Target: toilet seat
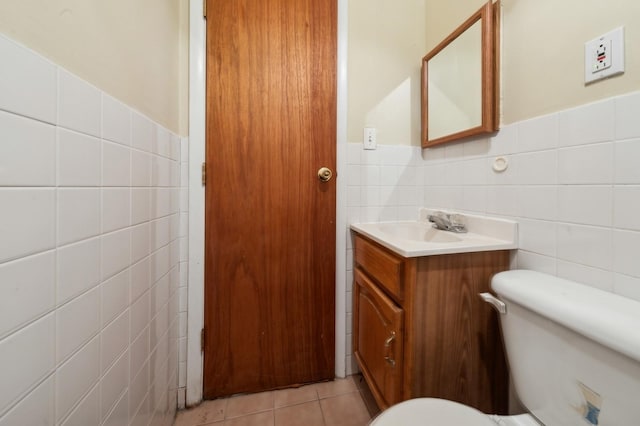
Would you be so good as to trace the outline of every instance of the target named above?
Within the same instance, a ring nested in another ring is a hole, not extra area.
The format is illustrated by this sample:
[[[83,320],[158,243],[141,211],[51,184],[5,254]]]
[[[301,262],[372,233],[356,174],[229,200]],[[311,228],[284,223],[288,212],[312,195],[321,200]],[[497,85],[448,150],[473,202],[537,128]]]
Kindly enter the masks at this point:
[[[496,426],[496,423],[487,415],[471,407],[452,401],[434,398],[417,398],[402,402],[387,409],[372,421],[371,426],[396,426],[400,425],[405,426],[426,426],[430,425],[437,426]]]

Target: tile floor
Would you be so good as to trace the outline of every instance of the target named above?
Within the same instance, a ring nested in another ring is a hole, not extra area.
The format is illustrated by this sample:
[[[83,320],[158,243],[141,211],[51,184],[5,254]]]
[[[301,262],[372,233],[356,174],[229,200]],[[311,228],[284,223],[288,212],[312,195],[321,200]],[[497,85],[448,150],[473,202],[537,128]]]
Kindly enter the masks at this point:
[[[308,385],[297,388],[237,396],[221,399],[206,401],[194,408],[178,412],[174,426],[218,425],[223,426],[363,426],[368,424],[371,418],[363,397],[359,389],[359,376],[351,376],[345,379],[338,379],[334,381]]]

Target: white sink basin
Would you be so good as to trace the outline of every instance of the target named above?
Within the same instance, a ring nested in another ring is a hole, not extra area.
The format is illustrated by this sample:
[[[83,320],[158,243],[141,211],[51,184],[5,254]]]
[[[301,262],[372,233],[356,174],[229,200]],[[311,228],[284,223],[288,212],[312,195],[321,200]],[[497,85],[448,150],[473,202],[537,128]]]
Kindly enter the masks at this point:
[[[415,257],[444,254],[513,249],[517,249],[517,222],[484,216],[463,214],[468,231],[467,233],[455,233],[448,231],[437,230],[426,218],[435,212],[433,209],[420,209],[420,220],[410,221],[363,223],[355,223],[351,225],[351,229],[377,242],[404,257]]]
[[[419,221],[413,222],[380,223],[379,227],[380,231],[394,238],[404,239],[412,241],[417,241],[437,243],[449,243],[463,241],[457,234],[446,231],[438,230],[432,226],[432,224]]]

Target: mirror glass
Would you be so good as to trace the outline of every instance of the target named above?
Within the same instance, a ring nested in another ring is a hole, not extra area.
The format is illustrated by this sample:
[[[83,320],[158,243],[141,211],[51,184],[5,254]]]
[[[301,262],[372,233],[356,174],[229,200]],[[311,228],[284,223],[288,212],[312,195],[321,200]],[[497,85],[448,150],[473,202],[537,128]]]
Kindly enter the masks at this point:
[[[497,82],[496,21],[498,7],[490,1],[469,18],[422,59],[422,146],[427,147],[496,131],[498,127]]]
[[[444,49],[428,61],[428,103],[430,107],[428,111],[428,139],[432,140],[482,125],[482,71],[481,24],[479,20],[454,40]]]

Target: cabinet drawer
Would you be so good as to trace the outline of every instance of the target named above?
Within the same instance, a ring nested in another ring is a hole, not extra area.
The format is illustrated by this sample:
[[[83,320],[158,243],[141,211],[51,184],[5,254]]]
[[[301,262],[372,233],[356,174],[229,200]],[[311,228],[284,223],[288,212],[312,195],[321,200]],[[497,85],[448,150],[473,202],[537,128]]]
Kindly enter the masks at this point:
[[[403,300],[404,293],[403,282],[403,278],[405,267],[405,260],[401,257],[394,254],[372,242],[365,239],[358,235],[355,235],[354,248],[354,256],[356,264],[365,270],[369,276],[379,283],[391,295],[399,300]]]

